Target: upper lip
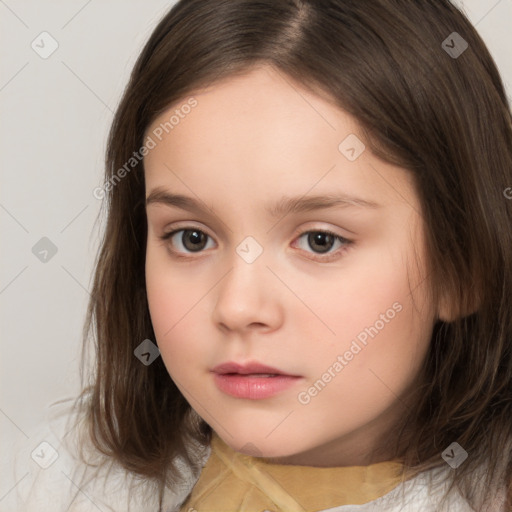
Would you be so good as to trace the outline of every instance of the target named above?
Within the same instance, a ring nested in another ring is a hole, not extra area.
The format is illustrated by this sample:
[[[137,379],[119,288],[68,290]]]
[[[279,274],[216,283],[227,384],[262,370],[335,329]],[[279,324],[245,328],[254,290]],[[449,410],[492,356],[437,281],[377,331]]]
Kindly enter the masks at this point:
[[[267,366],[257,362],[252,362],[244,364],[240,364],[233,362],[228,362],[215,366],[212,371],[219,374],[226,374],[231,373],[242,374],[246,375],[249,374],[273,374],[286,375],[295,376],[282,371],[272,367]]]

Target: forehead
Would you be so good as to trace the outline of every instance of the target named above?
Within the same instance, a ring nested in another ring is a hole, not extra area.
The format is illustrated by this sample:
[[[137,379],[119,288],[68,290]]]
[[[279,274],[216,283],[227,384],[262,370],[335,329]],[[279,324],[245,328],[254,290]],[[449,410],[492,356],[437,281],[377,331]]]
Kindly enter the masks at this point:
[[[198,89],[188,93],[186,97],[180,99],[169,105],[167,111],[154,120],[151,126],[155,126],[169,118],[168,114],[179,108],[191,96],[197,100],[203,111],[208,110],[209,113],[222,114],[228,104],[232,110],[249,113],[256,106],[260,115],[264,117],[272,112],[287,114],[287,118],[308,117],[311,122],[320,120],[332,129],[335,128],[336,120],[332,115],[335,103],[334,99],[329,99],[325,91],[314,93],[283,72],[268,64],[258,64],[241,74],[232,75],[215,82],[207,87]],[[351,123],[352,127],[357,131],[357,124],[354,119],[347,115],[345,122]],[[343,112],[341,109],[337,109],[336,116]]]
[[[176,150],[186,151],[192,144],[195,149],[189,156],[193,158],[199,149],[210,152],[212,156],[219,157],[228,152],[234,157],[243,150],[244,156],[262,158],[267,154],[285,157],[288,150],[296,152],[300,148],[315,150],[330,147],[333,154],[337,155],[340,138],[344,133],[359,133],[357,123],[348,114],[293,82],[291,78],[269,66],[259,66],[241,76],[229,77],[206,88],[195,91],[173,104],[148,127],[147,135],[159,130],[166,144]],[[197,103],[193,108],[188,107],[191,97]],[[146,160],[151,160],[151,154]]]
[[[317,183],[325,188],[342,185],[344,193],[359,195],[363,192],[381,196],[390,193],[389,183],[398,180],[392,188],[401,187],[404,177],[400,170],[378,160],[365,148],[356,160],[348,160],[343,151],[345,140],[362,142],[361,130],[353,117],[327,100],[303,88],[286,75],[268,66],[260,66],[243,75],[231,77],[194,92],[171,105],[147,128],[146,135],[155,139],[156,145],[144,158],[145,176],[148,189],[158,186],[171,185],[190,195],[185,183],[194,184],[194,192],[226,192],[226,187],[243,189],[247,197],[259,193],[266,195],[270,190],[296,187],[295,194],[304,194]],[[387,179],[383,181],[378,169],[387,173]]]

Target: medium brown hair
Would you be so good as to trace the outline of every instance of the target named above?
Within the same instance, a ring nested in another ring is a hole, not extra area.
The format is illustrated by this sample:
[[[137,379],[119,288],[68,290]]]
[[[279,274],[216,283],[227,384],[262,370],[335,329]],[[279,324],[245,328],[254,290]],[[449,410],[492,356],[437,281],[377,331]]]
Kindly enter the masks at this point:
[[[453,483],[477,510],[505,484],[512,507],[512,203],[503,192],[512,185],[512,115],[498,70],[482,39],[465,16],[446,0],[184,0],[177,2],[155,28],[137,60],[113,122],[107,144],[105,183],[112,183],[118,172],[143,145],[145,132],[155,118],[179,100],[222,79],[245,73],[257,64],[268,64],[314,93],[324,97],[353,116],[361,126],[365,144],[378,158],[411,171],[420,201],[428,254],[428,273],[434,302],[447,293],[454,305],[454,319],[436,322],[413,409],[407,410],[397,431],[396,454],[412,474],[447,466],[440,454],[455,440],[469,453],[468,459],[452,473]],[[207,446],[212,429],[194,413],[169,376],[161,357],[147,367],[134,356],[134,349],[145,339],[155,340],[146,297],[145,278],[146,222],[143,160],[105,189],[106,225],[98,256],[84,332],[84,347],[94,332],[95,364],[89,385],[83,384],[82,401],[87,404],[86,417],[95,447],[135,474],[173,487],[180,477],[174,459],[181,455],[192,465],[192,441]],[[442,43],[455,31],[469,44],[458,58],[444,50]]]

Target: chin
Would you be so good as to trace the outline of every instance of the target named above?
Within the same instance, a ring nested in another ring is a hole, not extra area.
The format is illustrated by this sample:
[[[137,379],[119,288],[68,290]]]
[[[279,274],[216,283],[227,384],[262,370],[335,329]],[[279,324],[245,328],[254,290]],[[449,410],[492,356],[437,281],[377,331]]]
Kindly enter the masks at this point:
[[[241,454],[263,458],[291,458],[309,451],[315,446],[314,437],[295,424],[284,425],[283,419],[286,414],[275,414],[269,415],[261,414],[255,415],[252,410],[250,414],[234,415],[229,418],[221,418],[221,420],[210,424],[213,430],[222,441],[232,449]]]
[[[257,439],[253,441],[243,442],[238,442],[231,439],[230,442],[224,441],[227,444],[234,450],[242,454],[262,458],[285,458],[283,459],[292,458],[303,451],[302,448],[295,445],[288,444],[284,445],[281,439],[274,439],[272,442],[268,439]]]

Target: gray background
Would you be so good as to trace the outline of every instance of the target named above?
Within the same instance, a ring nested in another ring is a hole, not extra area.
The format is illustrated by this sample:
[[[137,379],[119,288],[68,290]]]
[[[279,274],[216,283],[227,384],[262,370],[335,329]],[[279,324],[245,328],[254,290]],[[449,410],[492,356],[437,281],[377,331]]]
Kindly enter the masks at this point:
[[[1,333],[0,439],[3,454],[0,481],[0,510],[7,510],[8,494],[16,484],[9,472],[13,443],[32,445],[35,441],[30,438],[45,418],[46,409],[51,402],[77,394],[79,390],[78,366],[82,327],[101,224],[95,223],[101,204],[92,191],[101,184],[106,136],[115,109],[137,54],[159,19],[173,3],[165,0],[130,2],[118,0],[76,0],[70,1],[0,0],[0,85],[1,115],[0,130],[2,186],[0,194],[0,227],[2,234],[2,257],[0,269]],[[512,0],[464,0],[455,3],[462,6],[486,42],[500,69],[511,97],[512,93]],[[51,40],[40,33],[47,31],[59,46],[49,58],[43,58],[30,46],[39,44],[38,51],[49,51]],[[33,253],[48,247],[48,238],[58,251],[44,262]],[[32,462],[27,459],[27,471]]]

